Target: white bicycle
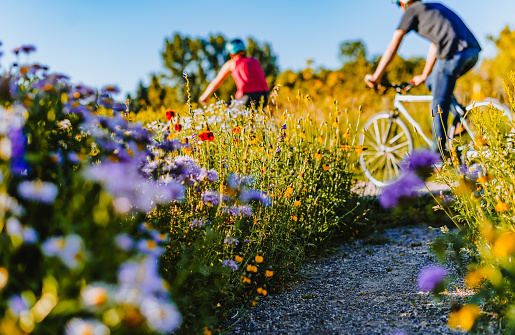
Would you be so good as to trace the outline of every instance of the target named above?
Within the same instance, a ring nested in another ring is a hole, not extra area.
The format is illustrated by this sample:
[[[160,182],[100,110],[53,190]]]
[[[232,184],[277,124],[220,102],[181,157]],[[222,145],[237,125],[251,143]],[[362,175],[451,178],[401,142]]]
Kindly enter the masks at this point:
[[[394,102],[394,107],[392,111],[378,113],[370,117],[364,125],[359,142],[365,149],[359,158],[362,169],[369,180],[377,186],[382,187],[387,185],[397,179],[401,174],[400,164],[403,158],[410,154],[415,149],[410,129],[406,122],[412,127],[430,148],[433,143],[432,136],[427,136],[420,125],[411,115],[403,104],[405,102],[431,102],[433,97],[429,95],[405,95],[413,86],[409,83],[387,85],[385,89],[392,89],[396,91]],[[473,102],[465,107],[460,106],[453,96],[450,111],[454,118],[447,131],[448,137],[452,138],[465,133],[469,136],[470,140],[474,140],[473,126],[467,116],[470,110],[481,107],[493,107],[504,112],[510,121],[512,120],[510,108],[502,104],[497,99],[487,98],[480,102]]]

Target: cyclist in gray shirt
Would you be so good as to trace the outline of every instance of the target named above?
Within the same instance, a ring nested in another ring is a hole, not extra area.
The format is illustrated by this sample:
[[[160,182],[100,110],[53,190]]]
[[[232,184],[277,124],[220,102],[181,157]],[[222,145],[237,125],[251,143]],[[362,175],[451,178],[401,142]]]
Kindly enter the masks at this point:
[[[431,42],[423,73],[414,77],[411,82],[415,87],[425,82],[427,86],[431,91],[433,96],[432,109],[434,117],[435,142],[433,150],[447,152],[444,127],[447,123],[450,107],[456,82],[458,78],[470,70],[477,62],[479,53],[481,49],[477,40],[461,19],[450,9],[439,3],[428,3],[417,0],[391,0],[401,7],[404,13],[398,28],[394,33],[392,40],[384,53],[374,74],[365,76],[365,81],[372,89],[379,83],[388,66],[395,56],[404,36],[411,31],[414,31]],[[440,107],[442,114],[437,113]]]

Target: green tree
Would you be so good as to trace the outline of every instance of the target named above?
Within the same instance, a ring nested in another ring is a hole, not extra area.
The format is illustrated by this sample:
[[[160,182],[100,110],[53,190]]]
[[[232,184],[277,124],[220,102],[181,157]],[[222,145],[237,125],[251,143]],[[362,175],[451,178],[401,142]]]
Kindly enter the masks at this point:
[[[340,44],[340,51],[339,56],[341,60],[345,63],[354,62],[360,60],[366,60],[367,56],[366,47],[363,41],[359,40],[354,41],[345,41]]]

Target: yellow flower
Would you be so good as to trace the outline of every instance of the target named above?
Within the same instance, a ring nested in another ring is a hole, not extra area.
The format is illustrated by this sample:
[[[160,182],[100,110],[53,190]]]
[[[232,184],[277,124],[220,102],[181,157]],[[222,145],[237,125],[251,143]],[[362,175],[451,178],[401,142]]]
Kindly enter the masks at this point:
[[[510,207],[505,203],[501,201],[500,201],[496,204],[495,208],[496,212],[506,212],[510,210]]]
[[[342,149],[346,151],[350,151],[352,148],[350,145],[346,144],[345,144],[341,146]]]
[[[258,263],[262,263],[263,261],[263,257],[259,255],[256,255],[255,257],[255,261]]]
[[[455,328],[460,329],[467,331],[471,329],[474,324],[475,320],[480,314],[480,309],[475,305],[466,305],[458,311],[452,312],[449,317],[448,324],[451,328]]]
[[[339,122],[338,121],[334,121],[336,122],[333,122],[333,127],[336,128],[339,126]]]
[[[296,222],[298,219],[296,216],[291,216],[291,219]]]
[[[318,142],[320,143],[324,143],[324,139],[323,136],[319,136],[317,139]]]
[[[483,137],[479,137],[475,139],[474,144],[476,148],[479,148],[487,145],[487,144],[486,140]]]
[[[351,137],[350,131],[347,131],[343,136],[344,139],[350,139]]]
[[[9,274],[6,268],[2,267],[0,267],[0,290],[2,290],[7,284],[9,276]]]
[[[304,130],[299,136],[301,136],[299,137],[303,139],[306,138],[306,135]]]
[[[294,203],[295,208],[296,207],[299,207],[301,204],[302,203],[298,200],[297,199]]]
[[[482,176],[480,176],[477,180],[478,183],[484,184],[486,182],[490,181],[492,179],[490,175],[486,174],[488,175]]]
[[[330,166],[326,164],[323,164],[322,166],[324,170],[324,171],[328,171],[330,168]]]
[[[498,259],[502,259],[507,256],[511,254],[515,251],[515,233],[508,232],[499,236],[494,242],[492,250],[494,254]]]
[[[322,159],[322,154],[319,152],[317,152],[314,157],[316,157],[314,158],[318,160]]]
[[[262,294],[264,295],[262,296],[266,296],[267,294],[267,290],[265,289],[263,289],[261,293]]]
[[[265,272],[265,276],[268,278],[272,277],[273,275],[273,271],[271,270],[266,270]]]
[[[475,288],[479,286],[483,280],[488,279],[492,284],[497,285],[501,284],[502,280],[502,274],[497,270],[493,268],[489,267],[482,267],[472,271],[468,273],[465,279],[465,284],[471,288]]]
[[[287,197],[291,196],[294,190],[293,189],[291,186],[288,186],[284,193],[284,196]]]
[[[236,257],[234,258],[236,262],[240,263],[244,260],[243,259],[241,256],[237,255],[238,256],[234,256]]]
[[[359,156],[366,150],[363,146],[359,145],[355,148],[356,155],[357,154]]]
[[[250,264],[246,266],[248,267],[246,268],[248,272],[255,272],[256,274],[257,270],[257,267],[253,265]]]
[[[257,290],[258,294],[261,294],[263,290],[263,288],[259,287]]]
[[[212,333],[213,332],[206,327],[204,327],[203,334],[204,335],[211,335]]]
[[[257,304],[257,302],[256,301],[252,301],[252,306],[256,306]]]

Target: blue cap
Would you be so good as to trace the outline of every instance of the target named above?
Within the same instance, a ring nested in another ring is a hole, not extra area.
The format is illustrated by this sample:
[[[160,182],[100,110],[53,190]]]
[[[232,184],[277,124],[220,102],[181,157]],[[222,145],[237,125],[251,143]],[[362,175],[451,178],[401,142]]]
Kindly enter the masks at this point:
[[[246,48],[244,42],[239,39],[235,39],[230,42],[228,42],[225,46],[225,51],[230,54],[234,55],[242,51],[246,51]]]

